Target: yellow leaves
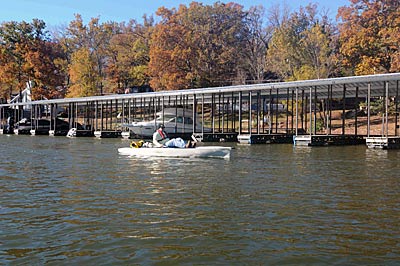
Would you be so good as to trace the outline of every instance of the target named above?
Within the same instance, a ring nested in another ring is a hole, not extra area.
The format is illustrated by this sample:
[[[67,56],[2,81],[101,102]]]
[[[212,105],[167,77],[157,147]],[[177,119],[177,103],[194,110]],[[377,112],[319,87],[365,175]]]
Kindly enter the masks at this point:
[[[307,80],[314,79],[316,78],[315,71],[310,65],[304,65],[294,71],[293,80]]]
[[[400,51],[398,51],[394,53],[393,52],[392,57],[391,67],[390,71],[395,72],[400,72]]]
[[[72,54],[71,62],[69,70],[70,77],[72,85],[70,87],[67,94],[67,97],[80,97],[98,95],[97,85],[100,80],[98,73],[94,68],[95,64],[94,62],[95,60],[89,50],[85,48],[81,48]]]
[[[358,75],[362,75],[375,74],[384,73],[384,69],[381,67],[381,63],[379,58],[367,56],[362,56],[359,65],[358,63],[355,69],[355,74]]]
[[[398,44],[400,36],[400,9],[397,1],[372,1],[352,0],[352,4],[350,7],[339,9],[338,17],[341,17],[343,22],[339,25],[341,46],[340,51],[344,58],[343,62],[349,67],[354,68],[354,73],[358,75],[363,74],[383,73],[391,71],[398,71],[396,55],[400,48]]]
[[[334,60],[334,36],[331,30],[333,26],[324,21],[320,22],[315,16],[316,11],[314,6],[309,6],[306,13],[299,15],[298,13],[292,14],[289,20],[279,26],[274,32],[267,54],[267,62],[269,69],[279,74],[282,79],[287,80],[312,79],[325,78],[329,77],[335,71],[336,60]],[[315,20],[310,20],[312,18]]]
[[[146,83],[148,80],[147,71],[148,73],[148,66],[144,65],[140,65],[131,68],[130,75],[134,80],[133,85],[140,86],[146,85]]]
[[[150,29],[138,27],[134,29],[127,27],[122,27],[122,32],[113,36],[110,41],[110,45],[108,51],[109,55],[110,55],[106,70],[107,72],[109,81],[122,87],[129,86],[138,86],[147,85],[149,80],[148,73],[149,50],[147,34],[150,34]]]
[[[340,73],[339,61],[355,74],[367,74],[400,71],[400,10],[398,0],[350,0],[349,6],[340,8],[337,16],[342,20],[338,26],[340,35],[336,34],[336,27],[323,16],[318,17],[316,7],[312,5],[291,14],[277,14],[275,18],[270,17],[271,28],[265,29],[264,13],[253,9],[245,11],[240,4],[215,2],[212,6],[193,1],[189,6],[181,5],[177,9],[159,8],[156,15],[160,16],[155,27],[153,18],[145,18],[143,25],[131,20],[128,24],[100,23],[99,18],[93,18],[86,26],[78,13],[55,44],[43,38],[36,38],[35,34],[43,35],[44,24],[39,21],[32,23],[5,23],[0,26],[0,75],[1,89],[17,88],[23,86],[28,79],[34,79],[39,86],[34,92],[43,95],[52,95],[56,86],[69,86],[68,97],[96,95],[102,92],[103,86],[120,89],[129,86],[151,85],[156,90],[166,90],[228,85],[248,81],[261,81],[270,73],[283,79],[302,79],[331,77]]]

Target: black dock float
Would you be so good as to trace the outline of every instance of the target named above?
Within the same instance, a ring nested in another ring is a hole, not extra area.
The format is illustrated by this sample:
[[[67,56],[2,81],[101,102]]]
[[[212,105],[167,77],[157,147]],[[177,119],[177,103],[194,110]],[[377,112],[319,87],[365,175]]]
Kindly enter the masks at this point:
[[[16,128],[18,129],[14,129],[14,134],[17,135],[30,135],[31,133],[30,134],[30,129],[20,129]]]
[[[293,142],[293,135],[289,134],[252,134],[250,135],[239,135],[238,138],[239,143],[246,144],[292,144]]]
[[[238,140],[238,133],[234,132],[230,132],[232,133],[203,133],[202,136],[202,141],[205,142],[237,142]],[[195,136],[197,135],[195,134],[194,134]]]
[[[120,131],[95,131],[94,134],[95,137],[100,138],[120,138],[122,136],[122,132]]]
[[[14,130],[10,131],[5,128],[1,129],[0,130],[0,134],[14,134],[14,131],[12,131]]]
[[[357,135],[358,136],[352,135],[298,135],[293,137],[294,145],[297,146],[333,146],[356,145],[365,145],[366,141],[365,136]]]
[[[50,130],[49,132],[49,136],[66,136],[68,134],[68,130]]]
[[[94,132],[91,130],[76,130],[76,137],[94,137]]]
[[[49,135],[49,130],[47,129],[31,129],[30,132],[30,134],[34,136],[37,135]]]

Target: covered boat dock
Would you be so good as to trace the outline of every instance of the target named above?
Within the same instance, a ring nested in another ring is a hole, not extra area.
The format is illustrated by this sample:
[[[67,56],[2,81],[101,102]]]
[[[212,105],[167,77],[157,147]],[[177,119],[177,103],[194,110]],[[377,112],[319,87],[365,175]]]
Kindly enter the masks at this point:
[[[66,136],[68,129],[76,128],[76,136],[102,137],[128,137],[135,138],[126,126],[136,121],[147,121],[156,119],[156,113],[168,108],[191,110],[193,125],[190,131],[184,131],[177,122],[175,129],[168,134],[187,137],[193,136],[202,141],[228,141],[252,144],[275,143],[293,143],[297,145],[315,146],[338,145],[367,144],[371,147],[392,148],[399,146],[399,89],[400,73],[385,74],[325,79],[209,88],[172,91],[167,91],[58,99],[0,104],[0,118],[1,124],[0,133],[13,135],[14,129],[22,126],[16,123],[24,118],[30,121],[30,129],[28,134],[48,134],[54,136]],[[44,120],[48,121],[47,131],[40,127]],[[201,129],[195,127],[195,123],[201,123]]]

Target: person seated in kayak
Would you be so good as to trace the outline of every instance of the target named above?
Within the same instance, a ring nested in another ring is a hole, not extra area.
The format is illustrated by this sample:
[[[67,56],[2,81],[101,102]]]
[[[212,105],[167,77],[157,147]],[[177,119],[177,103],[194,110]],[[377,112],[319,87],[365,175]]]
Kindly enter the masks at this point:
[[[177,138],[169,139],[166,132],[164,131],[165,127],[162,123],[158,127],[158,129],[154,132],[153,137],[153,143],[155,147],[161,147],[182,148],[190,148],[195,147],[189,140],[187,144],[182,138]]]
[[[155,147],[160,147],[164,146],[166,142],[170,140],[167,135],[165,131],[164,132],[165,126],[162,124],[161,123],[158,127],[158,128],[153,134],[153,143]]]

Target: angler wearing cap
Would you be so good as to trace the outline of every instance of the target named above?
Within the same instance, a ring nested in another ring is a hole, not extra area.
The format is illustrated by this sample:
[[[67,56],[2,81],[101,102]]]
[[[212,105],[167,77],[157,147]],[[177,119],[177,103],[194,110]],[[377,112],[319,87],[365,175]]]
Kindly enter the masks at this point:
[[[164,124],[160,124],[158,127],[158,129],[154,132],[153,137],[153,143],[155,146],[156,147],[163,147],[169,139],[165,131],[164,132],[165,127]]]

